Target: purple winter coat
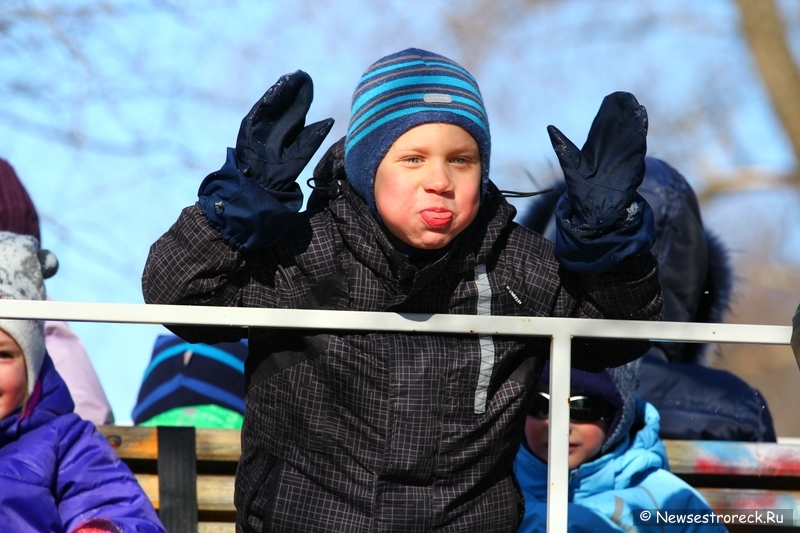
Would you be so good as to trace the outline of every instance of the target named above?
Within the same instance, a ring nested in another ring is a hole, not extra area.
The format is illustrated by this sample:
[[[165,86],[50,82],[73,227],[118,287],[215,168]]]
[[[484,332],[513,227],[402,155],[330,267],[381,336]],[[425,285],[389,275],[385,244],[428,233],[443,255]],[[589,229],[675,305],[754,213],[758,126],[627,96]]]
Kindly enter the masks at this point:
[[[109,519],[123,532],[166,533],[151,504],[128,467],[119,459],[107,441],[90,422],[83,420],[73,412],[74,405],[64,381],[55,370],[51,358],[46,355],[26,416],[21,418],[19,410],[0,421],[0,522],[2,530],[18,533],[63,532],[68,533],[87,520],[97,517]]]

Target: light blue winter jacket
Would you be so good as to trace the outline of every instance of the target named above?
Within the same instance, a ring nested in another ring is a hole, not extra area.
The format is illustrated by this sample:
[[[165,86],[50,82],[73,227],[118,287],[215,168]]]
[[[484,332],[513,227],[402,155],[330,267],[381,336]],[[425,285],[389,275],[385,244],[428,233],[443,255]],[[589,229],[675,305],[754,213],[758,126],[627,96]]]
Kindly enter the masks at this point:
[[[658,412],[652,405],[637,399],[637,413],[634,428],[642,426],[632,438],[628,436],[617,446],[606,454],[571,471],[569,481],[569,533],[596,532],[629,532],[640,531],[644,533],[679,532],[715,533],[727,531],[722,525],[690,524],[656,526],[655,510],[670,510],[693,511],[685,514],[683,520],[696,520],[711,510],[698,491],[670,472],[664,443],[658,436],[660,420]],[[521,445],[513,466],[524,495],[526,510],[519,533],[546,532],[547,465]],[[645,509],[652,513],[649,522],[643,522],[638,518]]]

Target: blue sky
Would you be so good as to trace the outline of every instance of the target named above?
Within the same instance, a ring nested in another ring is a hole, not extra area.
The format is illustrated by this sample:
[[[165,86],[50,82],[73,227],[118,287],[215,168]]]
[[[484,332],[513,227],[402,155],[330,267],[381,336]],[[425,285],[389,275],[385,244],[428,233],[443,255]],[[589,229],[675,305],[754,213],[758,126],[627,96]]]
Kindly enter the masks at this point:
[[[0,69],[45,90],[43,97],[31,98],[24,87],[7,91],[0,106],[0,156],[10,161],[30,191],[42,219],[43,246],[56,252],[62,270],[47,283],[50,294],[56,300],[141,303],[140,277],[149,246],[195,198],[202,177],[222,165],[226,147],[234,143],[241,118],[278,76],[301,67],[313,77],[316,91],[309,122],[332,116],[337,121],[328,139],[331,143],[345,133],[351,92],[364,68],[379,57],[412,45],[445,54],[467,65],[479,79],[493,127],[492,178],[503,188],[531,189],[525,170],[545,181],[556,162],[545,131],[553,123],[580,146],[603,96],[618,89],[634,92],[650,113],[649,154],[682,161],[677,165],[693,183],[702,170],[757,167],[776,174],[787,172],[796,164],[737,31],[735,3],[728,0],[653,2],[613,0],[600,12],[593,3],[569,0],[528,9],[523,1],[506,3],[505,24],[485,34],[456,39],[446,21],[461,21],[480,30],[482,21],[469,13],[471,3],[431,0],[424,2],[304,2],[293,0],[262,2],[203,0],[185,13],[140,10],[75,29],[88,65],[57,48],[23,46],[11,51],[0,48]],[[120,422],[129,422],[140,380],[161,327],[78,323],[72,325],[83,339]],[[706,222],[743,255],[753,224],[736,224],[732,214],[743,207],[741,201],[730,199],[710,203]],[[797,193],[784,191],[749,196],[748,209],[755,217],[796,222]],[[783,0],[793,44],[797,47],[800,7]],[[800,232],[788,232],[787,262],[800,262]],[[78,147],[41,132],[79,130],[84,139]],[[35,26],[16,34],[22,44],[42,29]],[[691,114],[685,133],[675,125]],[[64,3],[40,1],[41,8]]]

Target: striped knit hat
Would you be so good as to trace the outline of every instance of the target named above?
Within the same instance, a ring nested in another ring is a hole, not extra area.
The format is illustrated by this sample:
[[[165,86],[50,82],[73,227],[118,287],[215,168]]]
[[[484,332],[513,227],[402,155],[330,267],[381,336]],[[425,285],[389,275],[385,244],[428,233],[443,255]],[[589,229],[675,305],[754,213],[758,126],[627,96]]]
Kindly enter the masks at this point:
[[[217,406],[223,409],[244,414],[244,363],[249,349],[245,341],[220,343],[213,345],[189,343],[174,335],[159,335],[156,340],[150,362],[142,380],[136,405],[131,416],[135,424],[143,424],[153,418],[178,408],[197,406]]]
[[[380,163],[393,143],[408,130],[425,123],[448,123],[464,128],[476,141],[480,150],[482,178],[482,196],[487,187],[491,146],[488,118],[477,82],[471,74],[455,62],[445,57],[424,50],[411,48],[385,57],[372,64],[364,73],[354,93],[345,149],[345,172],[354,190],[362,197],[373,214],[377,214],[374,196],[374,177]]]

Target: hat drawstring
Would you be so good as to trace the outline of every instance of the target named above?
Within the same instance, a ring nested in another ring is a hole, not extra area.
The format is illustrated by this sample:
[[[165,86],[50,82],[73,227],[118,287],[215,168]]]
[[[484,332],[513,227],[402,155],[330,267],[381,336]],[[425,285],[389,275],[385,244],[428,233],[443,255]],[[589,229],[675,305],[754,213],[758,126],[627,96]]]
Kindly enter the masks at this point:
[[[331,191],[335,197],[337,195],[342,191],[343,180],[339,179],[332,181],[323,182],[323,184],[317,184],[314,182],[322,181],[315,177],[311,177],[305,182],[310,189],[318,191]]]
[[[540,191],[530,192],[523,192],[507,190],[498,190],[502,195],[507,198],[524,198],[531,197],[551,192],[555,189],[551,187]]]

